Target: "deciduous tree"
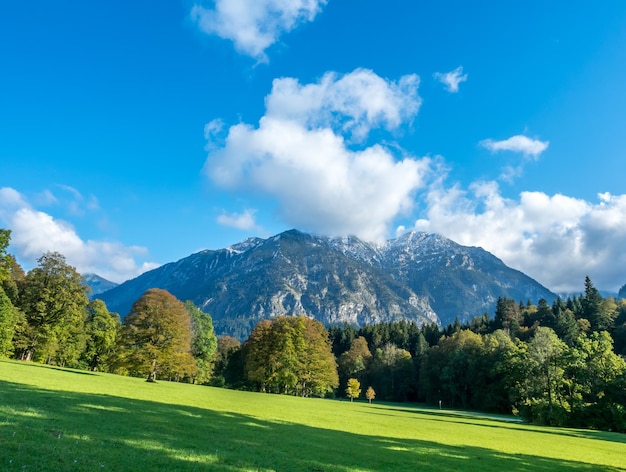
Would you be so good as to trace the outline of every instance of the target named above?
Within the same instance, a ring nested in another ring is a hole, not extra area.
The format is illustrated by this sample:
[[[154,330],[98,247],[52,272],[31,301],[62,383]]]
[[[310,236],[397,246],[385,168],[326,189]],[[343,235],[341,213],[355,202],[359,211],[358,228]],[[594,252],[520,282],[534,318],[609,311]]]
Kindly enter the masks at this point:
[[[117,338],[121,325],[120,319],[118,314],[109,312],[105,303],[101,300],[97,299],[90,302],[87,308],[87,316],[85,324],[86,346],[82,357],[91,371],[107,370],[110,359],[115,350]]]
[[[164,374],[175,379],[195,373],[195,363],[191,354],[192,331],[190,317],[183,303],[178,300],[167,291],[159,289],[150,289],[139,299],[135,302],[129,315],[125,318],[121,333],[120,345],[123,364],[128,368],[131,373],[147,376],[147,381],[155,381],[160,374]]]
[[[14,347],[12,343],[15,331],[15,327],[18,320],[19,313],[17,308],[13,306],[9,298],[0,286],[0,357],[10,357],[13,353]]]
[[[195,359],[197,367],[197,372],[192,381],[203,384],[208,382],[211,377],[215,355],[217,348],[217,340],[210,315],[201,311],[192,301],[185,301],[185,307],[190,317],[192,334],[191,353]]]
[[[56,351],[54,347],[55,343],[66,343],[78,328],[82,329],[82,324],[84,320],[84,310],[88,303],[87,293],[89,289],[84,285],[82,276],[71,266],[66,263],[64,256],[55,252],[48,252],[38,259],[38,266],[28,272],[19,298],[20,306],[26,318],[26,326],[16,334],[22,338],[20,344],[23,348],[21,355],[22,360],[30,360],[36,354],[39,360],[46,360],[51,358]]]
[[[244,347],[246,354],[246,373],[248,380],[257,383],[259,390],[277,393],[289,393],[307,396],[312,395],[321,396],[337,387],[338,382],[336,362],[332,353],[327,331],[320,322],[306,317],[278,317],[270,321],[265,319],[255,327]]]
[[[346,393],[348,397],[349,397],[351,402],[352,402],[354,398],[358,398],[361,394],[360,383],[357,378],[351,378],[347,380]]]

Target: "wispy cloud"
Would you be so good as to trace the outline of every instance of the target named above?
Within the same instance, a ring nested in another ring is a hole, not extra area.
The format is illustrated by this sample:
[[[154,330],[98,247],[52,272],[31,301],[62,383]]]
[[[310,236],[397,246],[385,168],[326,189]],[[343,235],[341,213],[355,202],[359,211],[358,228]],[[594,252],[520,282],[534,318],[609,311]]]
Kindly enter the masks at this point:
[[[345,142],[351,138],[360,143],[374,127],[394,131],[411,120],[417,113],[421,102],[417,92],[419,80],[415,75],[404,76],[396,82],[383,79],[371,71],[360,69],[342,76],[332,73],[325,74],[317,83],[302,85],[294,78],[275,79],[270,95],[266,97],[266,112],[257,126],[241,123],[230,127],[223,143],[217,148],[213,142],[205,167],[206,173],[216,183],[227,188],[259,192],[276,200],[280,214],[287,225],[324,234],[335,235],[355,234],[370,240],[381,240],[385,238],[395,217],[412,209],[414,192],[423,186],[430,167],[430,160],[407,157],[397,158],[387,147],[376,145],[358,150],[350,149]]]
[[[431,188],[428,193],[426,217],[415,222],[416,229],[440,233],[462,244],[482,247],[501,258],[505,263],[526,273],[553,290],[563,292],[581,291],[585,275],[589,275],[597,286],[616,290],[626,282],[623,269],[626,265],[626,254],[623,250],[623,243],[626,239],[626,195],[600,194],[596,202],[590,202],[560,194],[549,195],[542,192],[522,192],[517,199],[504,198],[496,182],[482,182],[473,184],[467,192],[457,187],[446,188],[440,184]]]
[[[217,217],[217,222],[221,225],[242,230],[249,230],[257,228],[255,217],[256,210],[251,209],[247,209],[240,213],[230,213],[224,212]]]
[[[138,262],[149,254],[146,248],[135,246],[127,246],[114,242],[83,240],[72,225],[32,206],[23,195],[13,188],[0,188],[0,220],[5,227],[12,230],[11,241],[11,249],[22,264],[34,266],[37,259],[46,251],[55,251],[64,255],[68,263],[74,266],[81,273],[96,273],[112,281],[121,282],[158,266],[158,264],[146,261]]]
[[[497,141],[491,139],[487,139],[480,142],[480,145],[493,152],[505,151],[520,152],[526,156],[530,156],[536,158],[547,149],[549,145],[549,141],[542,141],[529,138],[523,135],[515,135],[505,140]]]
[[[463,73],[463,68],[460,66],[454,70],[449,72],[443,73],[438,72],[433,75],[435,79],[442,83],[445,87],[448,92],[455,93],[459,92],[459,84],[468,80],[468,75]]]
[[[327,0],[215,0],[212,7],[206,7],[200,4],[194,5],[191,11],[191,17],[203,32],[232,41],[239,52],[250,56],[261,62],[267,62],[266,50],[278,40],[281,35],[293,30],[302,23],[313,21],[316,15],[320,13]]]

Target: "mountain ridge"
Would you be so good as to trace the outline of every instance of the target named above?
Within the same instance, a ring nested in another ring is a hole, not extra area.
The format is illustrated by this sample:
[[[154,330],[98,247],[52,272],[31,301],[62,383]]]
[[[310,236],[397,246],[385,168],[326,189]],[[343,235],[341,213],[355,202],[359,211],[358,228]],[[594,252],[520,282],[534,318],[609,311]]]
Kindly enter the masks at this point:
[[[266,239],[250,238],[222,249],[201,251],[143,274],[99,295],[112,310],[125,316],[134,302],[149,288],[164,288],[181,300],[190,300],[212,316],[217,333],[234,335],[242,340],[260,320],[280,315],[310,315],[329,325],[346,322],[358,326],[386,321],[409,320],[420,324],[430,322],[449,324],[456,318],[465,321],[486,312],[491,314],[499,297],[504,296],[518,300],[556,299],[556,295],[520,271],[507,267],[500,259],[481,248],[462,246],[440,235],[432,233],[412,232],[378,245],[363,241],[353,236],[333,238],[289,230]]]

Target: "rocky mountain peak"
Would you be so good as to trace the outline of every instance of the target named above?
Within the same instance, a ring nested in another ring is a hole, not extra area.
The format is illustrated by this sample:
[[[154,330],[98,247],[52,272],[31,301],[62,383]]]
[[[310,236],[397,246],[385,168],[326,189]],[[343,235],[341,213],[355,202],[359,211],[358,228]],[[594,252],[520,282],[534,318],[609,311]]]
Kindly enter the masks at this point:
[[[462,246],[438,234],[410,232],[379,246],[353,236],[334,238],[313,235],[294,230],[289,230],[266,239],[251,238],[224,249],[200,252],[146,273],[100,295],[112,311],[126,315],[134,302],[149,288],[163,288],[182,300],[190,300],[212,315],[217,333],[230,334],[243,339],[260,320],[280,315],[305,315],[314,317],[328,325],[345,322],[358,325],[397,320],[411,320],[421,324],[427,322],[447,324],[458,318],[462,321],[494,310],[497,298],[503,296],[517,300],[555,299],[554,294],[524,274],[508,267],[497,258],[480,248]]]

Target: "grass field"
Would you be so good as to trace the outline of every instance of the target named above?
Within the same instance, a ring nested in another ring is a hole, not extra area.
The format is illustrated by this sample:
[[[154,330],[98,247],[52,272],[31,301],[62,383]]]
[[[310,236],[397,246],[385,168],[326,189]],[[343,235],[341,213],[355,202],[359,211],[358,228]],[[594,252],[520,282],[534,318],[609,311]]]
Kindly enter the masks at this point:
[[[367,471],[466,470],[491,471],[626,470],[626,435],[593,431],[535,427],[495,418],[454,411],[441,411],[414,406],[299,398],[243,392],[166,382],[151,384],[139,379],[62,369],[34,364],[0,361],[0,470],[41,471],[155,470],[298,471]]]

